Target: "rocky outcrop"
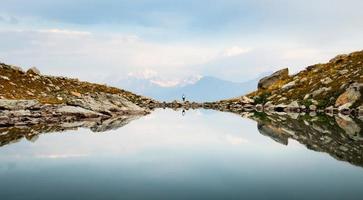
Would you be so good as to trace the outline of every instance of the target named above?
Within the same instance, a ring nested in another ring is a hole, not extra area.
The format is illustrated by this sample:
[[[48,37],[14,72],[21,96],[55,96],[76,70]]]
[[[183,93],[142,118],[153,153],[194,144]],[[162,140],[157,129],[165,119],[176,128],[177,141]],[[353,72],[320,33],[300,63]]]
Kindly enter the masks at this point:
[[[251,110],[269,112],[313,112],[335,114],[339,113],[347,115],[362,115],[363,113],[359,107],[363,102],[362,91],[363,93],[363,50],[345,55],[340,55],[332,59],[328,63],[322,64],[318,64],[310,66],[298,73],[290,76],[288,74],[288,70],[284,69],[277,72],[260,80],[258,86],[258,90],[246,95],[244,95],[255,101],[249,104],[244,104],[240,102],[240,98],[235,98],[217,102],[220,106],[214,106],[221,110],[230,109],[237,112]]]
[[[60,121],[73,121],[82,120],[86,118],[93,119],[95,118],[106,119],[117,116],[134,115],[143,115],[149,113],[149,111],[138,106],[130,102],[119,96],[106,94],[98,94],[93,97],[85,96],[81,98],[74,99],[73,104],[47,104],[43,105],[35,100],[0,100],[0,126],[22,126],[31,125],[39,123],[55,122]]]
[[[119,96],[121,95],[100,93],[101,94],[96,94],[84,96],[81,98],[75,98],[67,101],[67,104],[70,105],[77,106],[85,109],[90,110],[107,115],[117,115],[120,113],[128,114],[140,112],[144,112],[146,110],[132,103],[121,96]]]
[[[273,73],[272,75],[268,76],[265,77],[260,80],[258,84],[258,89],[267,89],[278,82],[278,81],[287,79],[289,77],[289,73],[288,68],[287,68],[280,70]]]
[[[347,88],[345,92],[338,97],[335,103],[335,106],[340,110],[344,109],[348,109],[356,102],[361,98],[361,94],[360,91],[362,87],[363,89],[363,83],[353,83]]]
[[[85,82],[70,78],[41,75],[38,69],[34,67],[25,72],[18,67],[13,66],[0,63],[0,99],[17,100],[36,100],[41,104],[66,104],[73,101],[78,98],[82,99],[86,101],[88,97],[93,98],[95,95],[95,99],[102,96],[109,95],[106,99],[112,100],[112,104],[118,104],[118,101],[125,103],[128,101],[145,109],[153,108],[159,103],[152,99],[138,95],[132,93],[124,90],[104,85]],[[116,106],[115,110],[119,110],[120,106]],[[102,101],[101,99],[94,101]],[[107,100],[106,103],[110,103]]]
[[[73,121],[98,118],[103,120],[128,115],[141,115],[149,113],[151,109],[157,107],[158,102],[154,100],[119,89],[103,85],[84,82],[74,79],[41,75],[39,70],[34,67],[25,72],[21,68],[0,63],[0,126],[22,126],[40,123],[52,123],[58,121]]]

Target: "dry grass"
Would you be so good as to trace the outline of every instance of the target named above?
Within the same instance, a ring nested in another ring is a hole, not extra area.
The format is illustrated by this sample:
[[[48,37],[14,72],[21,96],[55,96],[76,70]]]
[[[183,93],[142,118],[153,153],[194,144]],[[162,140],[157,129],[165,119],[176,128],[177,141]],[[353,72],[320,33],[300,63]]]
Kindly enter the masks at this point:
[[[91,95],[97,93],[103,93],[118,94],[135,103],[146,98],[121,89],[104,85],[80,81],[76,79],[71,79],[62,77],[44,76],[31,73],[26,73],[15,69],[8,65],[0,63],[0,99],[35,99],[46,104],[59,104],[67,102],[67,99],[79,94],[84,95]]]

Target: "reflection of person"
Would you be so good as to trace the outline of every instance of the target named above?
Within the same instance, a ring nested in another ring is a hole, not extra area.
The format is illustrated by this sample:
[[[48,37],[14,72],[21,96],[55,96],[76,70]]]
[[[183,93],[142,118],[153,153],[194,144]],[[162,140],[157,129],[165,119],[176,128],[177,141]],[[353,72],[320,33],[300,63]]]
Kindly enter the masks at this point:
[[[182,97],[183,103],[186,99],[186,98],[184,94],[183,93]]]
[[[186,111],[183,109],[182,112],[182,116],[184,116]]]

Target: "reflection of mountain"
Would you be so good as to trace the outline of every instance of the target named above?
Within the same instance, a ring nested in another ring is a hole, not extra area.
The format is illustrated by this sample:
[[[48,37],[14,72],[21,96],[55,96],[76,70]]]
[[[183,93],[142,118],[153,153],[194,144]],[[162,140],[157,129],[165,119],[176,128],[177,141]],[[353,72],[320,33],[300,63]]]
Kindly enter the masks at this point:
[[[41,134],[46,133],[59,132],[71,130],[76,130],[79,128],[88,128],[94,132],[103,132],[120,128],[126,125],[132,121],[138,119],[144,115],[124,115],[107,119],[103,121],[99,119],[94,119],[74,121],[55,122],[53,123],[45,122],[41,122],[34,125],[26,126],[20,126],[0,127],[0,146],[2,146],[20,141],[23,137],[31,141],[35,141],[39,136]]]
[[[181,98],[182,94],[186,95],[189,101],[205,102],[206,101],[214,101],[239,96],[255,90],[258,82],[259,78],[244,82],[235,82],[223,80],[210,76],[203,77],[194,83],[183,86],[167,87],[162,87],[148,80],[144,79],[130,78],[115,84],[117,86],[128,89],[140,94],[151,97],[158,100],[163,101],[167,101],[178,100]]]
[[[250,117],[258,122],[258,129],[261,134],[271,137],[274,140],[287,146],[289,138],[296,140],[307,147],[307,148],[315,151],[324,152],[339,160],[345,161],[363,167],[363,122],[358,119],[355,120],[346,116],[337,116],[333,117],[325,116],[317,116],[313,117],[305,115],[289,117],[288,115],[268,115],[259,113]]]

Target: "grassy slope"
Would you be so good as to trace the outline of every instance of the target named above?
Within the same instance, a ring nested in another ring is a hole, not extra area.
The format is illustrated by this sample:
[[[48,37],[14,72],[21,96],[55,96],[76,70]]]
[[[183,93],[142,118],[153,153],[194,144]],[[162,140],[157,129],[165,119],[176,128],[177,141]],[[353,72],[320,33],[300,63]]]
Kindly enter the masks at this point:
[[[319,103],[318,107],[327,107],[335,104],[337,97],[344,92],[351,82],[356,82],[363,83],[363,51],[361,51],[352,53],[345,57],[345,58],[323,64],[318,64],[308,67],[304,70],[296,74],[289,77],[288,79],[279,81],[267,89],[260,89],[247,95],[247,96],[256,100],[256,103],[265,103],[270,100],[274,104],[288,104],[295,100],[297,100],[300,105],[307,105],[311,104],[311,100],[317,100]],[[330,90],[322,93],[313,97],[308,98],[304,100],[305,94],[311,94],[322,87],[331,88]],[[286,90],[280,88],[291,81],[295,81],[296,85]],[[321,82],[325,78],[328,77],[334,81],[326,85]],[[361,105],[363,102],[362,98],[356,103],[355,107]],[[237,97],[236,99],[227,100],[230,101],[237,101]],[[342,74],[345,70],[346,74]],[[361,91],[362,95],[363,91]]]
[[[77,79],[71,79],[62,77],[58,77],[37,75],[33,73],[25,73],[19,70],[15,70],[8,65],[0,63],[0,99],[35,99],[42,103],[55,104],[59,104],[67,102],[67,100],[78,93],[84,95],[86,94],[91,95],[97,93],[101,93],[120,94],[125,98],[136,104],[141,104],[146,98],[121,89],[104,85],[78,81]]]

